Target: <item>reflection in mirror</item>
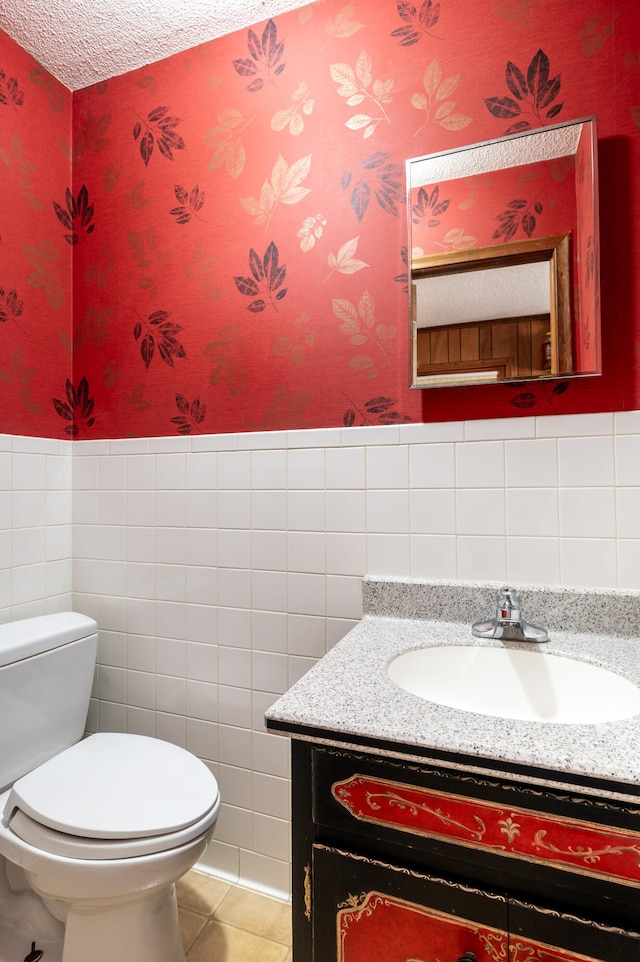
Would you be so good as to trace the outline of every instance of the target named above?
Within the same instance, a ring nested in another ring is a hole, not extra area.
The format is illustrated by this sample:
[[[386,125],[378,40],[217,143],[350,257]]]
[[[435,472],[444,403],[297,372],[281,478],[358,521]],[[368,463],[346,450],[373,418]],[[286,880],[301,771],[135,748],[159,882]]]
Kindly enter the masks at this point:
[[[410,279],[412,387],[431,387],[600,374],[598,262],[598,232],[595,119],[589,119],[509,136],[502,139],[407,161],[407,178],[410,246]]]

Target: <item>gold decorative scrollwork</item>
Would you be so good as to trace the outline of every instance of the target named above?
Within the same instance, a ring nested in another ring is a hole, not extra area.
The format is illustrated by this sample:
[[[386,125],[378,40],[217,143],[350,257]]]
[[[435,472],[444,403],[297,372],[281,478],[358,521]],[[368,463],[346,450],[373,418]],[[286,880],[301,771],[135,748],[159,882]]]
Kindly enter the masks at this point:
[[[514,821],[512,816],[497,822],[500,827],[500,831],[507,836],[508,841],[510,845],[514,843],[513,842],[520,834],[520,824]]]
[[[638,865],[640,868],[640,845],[607,845],[600,849],[595,849],[590,846],[586,847],[580,846],[563,849],[546,840],[547,830],[540,830],[535,834],[533,842],[534,847],[566,857],[571,857],[590,865],[595,864],[604,856],[632,853],[636,856]]]
[[[311,920],[311,869],[308,863],[304,868],[304,894],[305,916],[308,922]]]
[[[423,812],[436,818],[442,824],[457,828],[466,833],[475,841],[481,841],[486,832],[486,824],[477,816],[473,816],[475,828],[457,821],[444,813],[440,808],[433,808],[425,804],[419,804],[403,796],[398,791],[389,791],[382,793],[376,793],[368,792],[366,796],[367,805],[374,811],[380,811],[382,807],[377,800],[387,801],[390,807],[396,806],[401,809],[406,809],[414,815]]]

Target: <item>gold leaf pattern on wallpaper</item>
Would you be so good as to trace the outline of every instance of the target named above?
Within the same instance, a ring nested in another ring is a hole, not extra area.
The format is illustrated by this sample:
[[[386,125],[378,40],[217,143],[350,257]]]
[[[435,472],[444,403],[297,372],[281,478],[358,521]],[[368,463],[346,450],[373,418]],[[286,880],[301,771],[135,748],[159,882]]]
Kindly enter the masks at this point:
[[[101,259],[96,263],[86,265],[83,273],[83,277],[87,284],[95,283],[97,287],[103,289],[107,287],[110,279],[109,275],[114,271],[114,260],[110,247],[100,251],[99,258]]]
[[[243,172],[246,161],[246,152],[241,137],[248,126],[255,118],[253,117],[246,121],[240,111],[233,108],[227,108],[217,115],[218,125],[210,130],[204,137],[205,144],[213,149],[214,153],[209,162],[209,170],[216,170],[224,165],[229,175],[235,179]]]
[[[98,154],[109,149],[111,142],[107,135],[113,117],[110,111],[96,118],[90,114],[76,135],[73,146],[73,161],[77,162],[89,154]]]
[[[64,97],[61,85],[42,67],[37,67],[29,72],[29,78],[34,85],[44,89],[47,101],[52,112],[57,114],[62,113],[65,104]]]
[[[295,391],[290,390],[285,384],[280,383],[276,387],[273,398],[265,405],[260,418],[247,417],[244,421],[245,431],[267,431],[276,430],[279,424],[286,423],[290,426],[289,430],[303,429],[309,426],[309,419],[307,412],[313,400],[313,390],[305,388]]]
[[[426,118],[413,136],[418,135],[428,123],[435,123],[448,130],[460,130],[472,123],[472,118],[462,114],[453,113],[456,103],[450,99],[460,81],[460,72],[443,79],[442,71],[438,61],[434,59],[428,66],[423,76],[424,93],[420,92],[412,94],[411,103],[414,108],[426,112]]]
[[[235,325],[227,325],[218,333],[218,338],[204,349],[204,355],[211,360],[214,364],[210,377],[210,384],[215,386],[225,383],[232,396],[239,396],[245,389],[247,377],[246,367],[239,360],[240,352],[244,339],[244,332]]]
[[[334,314],[342,323],[340,327],[341,332],[346,335],[353,346],[360,347],[370,343],[381,352],[387,364],[391,364],[391,359],[384,345],[397,336],[397,326],[377,323],[375,317],[375,302],[369,291],[365,290],[356,306],[347,299],[334,299],[332,303]],[[349,365],[357,371],[366,371],[368,380],[377,377],[378,371],[372,358],[368,355],[359,354],[350,359]]]
[[[294,321],[294,331],[275,339],[272,346],[272,352],[276,357],[288,358],[296,367],[301,365],[307,360],[308,349],[314,346],[316,340],[317,332],[310,328],[310,318],[308,312],[304,311],[300,317]]]
[[[30,383],[35,379],[37,373],[35,369],[24,367],[22,353],[18,348],[14,348],[8,358],[8,363],[6,367],[0,365],[0,381],[9,387],[17,386],[17,399],[22,408],[30,414],[42,414],[42,407],[32,399]]]
[[[90,304],[87,308],[83,320],[75,328],[72,345],[74,351],[87,346],[101,347],[109,342],[108,326],[112,316],[112,307],[107,307],[97,310]]]
[[[217,286],[213,270],[217,257],[216,253],[210,253],[206,250],[204,241],[200,240],[194,245],[191,262],[185,266],[185,275],[188,279],[199,280],[203,293],[207,300],[215,301],[221,299],[225,293]]]
[[[464,228],[453,228],[444,235],[443,242],[440,246],[445,250],[455,250],[473,247],[477,245],[477,237],[465,233]]]
[[[143,196],[145,187],[144,181],[138,181],[134,186],[130,193],[125,193],[125,198],[131,207],[135,210],[141,210],[150,204],[150,199]]]
[[[384,119],[387,123],[391,123],[383,105],[392,102],[391,92],[394,85],[394,79],[382,81],[373,79],[371,58],[363,49],[356,62],[355,69],[346,63],[330,64],[330,73],[332,80],[338,84],[337,94],[346,99],[347,105],[351,107],[357,106],[369,100],[382,112],[382,116],[373,117],[364,112],[354,114],[346,121],[345,126],[352,131],[363,130],[364,139],[372,136],[378,125]]]
[[[305,125],[304,116],[311,116],[316,102],[311,98],[308,85],[303,81],[292,95],[294,105],[279,111],[273,116],[270,125],[272,130],[279,132],[289,127],[289,131],[292,136],[299,136],[304,131]]]
[[[112,163],[105,168],[103,179],[103,185],[105,193],[108,193],[116,187],[123,172],[123,166]]]
[[[327,221],[323,214],[319,213],[314,216],[310,216],[304,219],[302,226],[298,231],[296,236],[300,239],[300,246],[303,252],[308,252],[315,246],[315,242],[322,237],[324,227],[326,226]]]
[[[358,259],[354,256],[357,250],[359,235],[343,244],[336,255],[330,252],[328,258],[328,265],[331,269],[325,280],[327,280],[336,272],[344,274],[352,274],[370,265],[365,262]]]
[[[20,174],[19,184],[24,198],[31,207],[37,210],[43,210],[44,206],[34,191],[34,182],[31,176],[36,174],[38,170],[37,164],[32,160],[27,159],[25,155],[21,137],[17,135],[11,139],[7,148],[0,146],[0,159],[7,168],[12,168]]]
[[[531,19],[537,12],[540,6],[541,0],[499,0],[495,5],[495,11],[496,15],[510,22],[526,25],[531,23]]]
[[[146,385],[142,382],[134,387],[130,393],[125,392],[124,396],[128,404],[137,412],[142,412],[149,409],[152,403],[144,398]]]
[[[328,20],[325,26],[327,37],[323,44],[321,49],[324,49],[331,39],[347,39],[364,27],[365,25],[356,21],[352,20],[354,8],[354,4],[349,4],[337,13],[335,20]]]
[[[46,298],[51,307],[58,308],[62,305],[64,297],[64,288],[61,278],[61,270],[67,266],[60,263],[61,258],[58,248],[49,240],[41,239],[36,246],[24,245],[23,252],[34,268],[28,280],[29,287],[43,290]]]
[[[300,186],[310,172],[312,155],[310,154],[294,162],[291,166],[287,165],[283,157],[279,155],[271,173],[271,180],[265,180],[262,187],[259,198],[250,197],[241,199],[242,205],[246,211],[254,217],[254,225],[265,224],[265,230],[269,225],[272,217],[279,204],[292,205],[298,203],[310,193],[310,188]]]
[[[600,13],[592,15],[587,21],[585,26],[580,33],[580,38],[582,42],[581,48],[583,53],[588,57],[601,50],[606,40],[610,39],[614,34],[615,30],[614,23],[620,16],[619,12],[614,11],[612,15]]]
[[[169,254],[166,250],[159,248],[155,229],[150,226],[144,234],[139,232],[131,231],[127,233],[128,244],[132,251],[134,259],[138,262],[142,275],[138,282],[138,287],[153,294],[157,293],[158,281],[149,272],[153,262],[163,271],[170,258]]]

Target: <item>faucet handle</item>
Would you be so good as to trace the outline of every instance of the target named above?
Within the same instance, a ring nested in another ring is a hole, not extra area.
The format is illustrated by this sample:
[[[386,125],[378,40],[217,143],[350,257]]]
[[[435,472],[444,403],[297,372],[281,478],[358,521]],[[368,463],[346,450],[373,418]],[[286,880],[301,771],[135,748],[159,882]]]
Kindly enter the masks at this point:
[[[497,594],[497,606],[496,619],[500,622],[518,622],[521,620],[520,613],[520,599],[515,588],[508,586],[503,586]]]

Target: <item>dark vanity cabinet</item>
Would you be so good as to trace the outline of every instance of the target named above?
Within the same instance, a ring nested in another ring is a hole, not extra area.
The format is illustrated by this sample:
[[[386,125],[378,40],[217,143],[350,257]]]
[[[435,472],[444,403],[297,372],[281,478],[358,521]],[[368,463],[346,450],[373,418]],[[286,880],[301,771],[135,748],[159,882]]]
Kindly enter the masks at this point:
[[[609,962],[640,962],[640,806],[601,795],[482,774],[293,739],[292,748],[294,962]]]

